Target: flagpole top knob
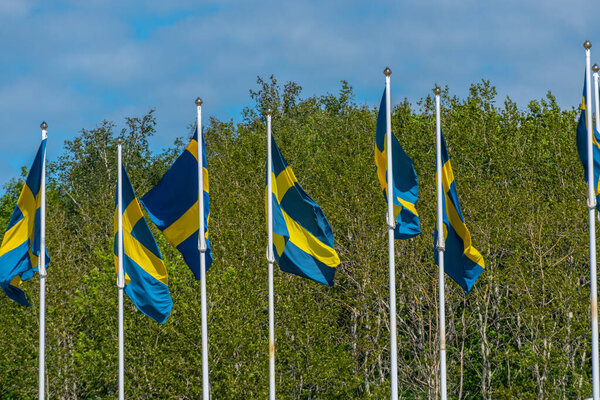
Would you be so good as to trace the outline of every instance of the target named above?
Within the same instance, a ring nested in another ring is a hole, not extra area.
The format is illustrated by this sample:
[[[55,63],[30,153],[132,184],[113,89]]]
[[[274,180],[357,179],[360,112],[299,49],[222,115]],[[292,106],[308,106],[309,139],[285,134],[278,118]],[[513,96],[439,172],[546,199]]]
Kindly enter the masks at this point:
[[[270,108],[266,110],[266,114],[270,116],[271,114],[272,116],[272,111]]]
[[[392,72],[392,70],[388,67],[386,67],[383,72],[386,77],[387,77],[391,76]]]
[[[41,129],[43,130],[47,130],[48,126],[46,122],[44,121],[43,121],[40,126]]]
[[[441,90],[439,86],[436,86],[433,90],[434,94],[437,96],[441,95]]]
[[[122,145],[122,140],[120,139],[118,139],[117,142],[118,145]]]
[[[594,73],[598,73],[600,70],[600,66],[597,65],[599,64],[595,64],[592,66],[592,70]]]
[[[589,50],[592,46],[591,42],[588,40],[586,40],[583,45],[586,50]]]
[[[203,100],[199,97],[197,97],[195,101],[195,103],[197,106],[201,106],[203,104]]]

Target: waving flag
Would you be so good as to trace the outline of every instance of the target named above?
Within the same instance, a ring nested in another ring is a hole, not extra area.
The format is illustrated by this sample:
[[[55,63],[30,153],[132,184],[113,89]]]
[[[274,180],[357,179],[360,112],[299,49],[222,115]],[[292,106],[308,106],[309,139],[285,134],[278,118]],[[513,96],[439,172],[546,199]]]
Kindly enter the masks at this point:
[[[579,158],[584,170],[584,178],[587,183],[588,180],[588,163],[587,140],[587,132],[586,111],[588,106],[591,107],[591,103],[586,99],[586,80],[584,76],[583,94],[582,97],[582,109],[578,121],[576,137],[576,142]],[[600,142],[600,134],[598,131],[596,126],[592,123],[593,131],[592,139],[593,147],[594,171],[594,181],[595,193],[597,202],[596,209],[600,211]]]
[[[169,290],[167,272],[159,249],[141,210],[141,209],[124,166],[122,170],[123,226],[123,269],[125,276],[125,292],[139,310],[160,323],[164,323],[169,315],[172,307],[172,301]],[[118,214],[117,203],[115,203],[114,227],[115,239],[114,244],[115,264],[118,272]]]
[[[275,259],[282,270],[294,274],[328,285],[333,286],[336,268],[340,263],[339,257],[334,249],[334,237],[330,224],[319,206],[300,186],[292,170],[287,164],[280,151],[274,139],[271,140],[272,157],[272,193],[271,197],[273,212],[273,250]],[[267,195],[265,201],[270,201]]]
[[[395,239],[409,239],[421,233],[419,217],[416,208],[416,204],[418,200],[418,178],[414,169],[412,161],[403,149],[392,132],[392,155],[394,214],[396,225],[394,232]],[[387,182],[386,119],[386,91],[384,90],[378,114],[375,144],[375,160],[378,178],[387,203]]]
[[[200,252],[198,247],[199,223],[198,184],[198,153],[197,130],[187,147],[161,179],[158,184],[140,199],[148,212],[152,221],[163,233],[170,242],[179,250],[188,266],[195,276],[196,280],[200,280]],[[205,146],[202,142],[203,185],[204,217],[205,238],[207,246],[206,257],[206,271],[210,268],[212,261],[211,249],[208,237],[209,203],[209,184]]]
[[[46,147],[46,138],[41,143],[10,220],[0,248],[0,286],[8,297],[22,305],[29,305],[24,292],[18,288],[22,282],[31,279],[38,269],[38,258],[40,254],[40,218],[42,170]],[[46,252],[46,266],[50,262]]]
[[[483,256],[472,246],[470,233],[465,224],[458,199],[457,191],[443,133],[441,135],[442,162],[443,208],[444,240],[445,240],[444,263],[445,272],[468,293],[485,267]],[[438,230],[436,226],[434,238],[434,247],[438,240]],[[438,252],[434,250],[435,261],[438,266]]]

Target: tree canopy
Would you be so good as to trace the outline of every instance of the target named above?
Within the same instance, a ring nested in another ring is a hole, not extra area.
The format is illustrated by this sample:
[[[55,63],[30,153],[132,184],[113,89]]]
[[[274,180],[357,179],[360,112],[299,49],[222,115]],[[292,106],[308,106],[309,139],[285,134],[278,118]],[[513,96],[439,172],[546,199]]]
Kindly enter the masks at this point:
[[[263,399],[268,395],[267,237],[264,210],[266,144],[265,109],[273,108],[273,134],[302,186],[322,208],[331,223],[341,261],[333,288],[275,270],[276,386],[280,399],[380,399],[389,397],[389,348],[386,207],[377,178],[373,156],[377,110],[357,102],[350,85],[342,81],[339,93],[302,98],[300,85],[290,81],[282,86],[272,77],[258,80],[258,89],[249,91],[253,104],[244,109],[241,122],[210,119],[205,132],[211,195],[210,233],[214,263],[207,274],[209,353],[212,396],[216,399]],[[442,121],[462,209],[475,246],[485,258],[486,268],[468,296],[448,278],[446,285],[448,384],[450,399],[567,399],[587,397],[591,392],[589,274],[585,184],[575,145],[577,109],[561,110],[551,93],[521,109],[508,98],[502,101],[489,81],[473,84],[466,99],[453,96],[446,87],[442,94]],[[152,152],[149,143],[157,129],[154,110],[140,117],[127,118],[121,131],[114,122],[104,121],[66,142],[61,156],[48,167],[47,245],[51,260],[47,280],[47,374],[50,399],[115,398],[117,390],[117,292],[113,253],[113,218],[116,177],[116,138],[123,138],[123,159],[138,197],[155,185],[191,137],[192,127],[167,150]],[[433,399],[438,397],[438,322],[437,269],[433,261],[433,232],[435,221],[435,114],[432,95],[412,104],[405,100],[393,108],[392,129],[415,165],[420,184],[418,209],[424,234],[407,241],[396,241],[399,390],[402,399]],[[164,398],[193,399],[201,397],[200,289],[178,252],[152,227],[168,270],[173,309],[165,325],[156,324],[125,299],[125,339],[126,397],[134,399]],[[30,399],[37,394],[38,286],[35,279],[23,285],[33,307],[21,307],[0,295],[0,399]],[[24,179],[20,178],[8,183],[0,200],[0,231],[7,225]]]

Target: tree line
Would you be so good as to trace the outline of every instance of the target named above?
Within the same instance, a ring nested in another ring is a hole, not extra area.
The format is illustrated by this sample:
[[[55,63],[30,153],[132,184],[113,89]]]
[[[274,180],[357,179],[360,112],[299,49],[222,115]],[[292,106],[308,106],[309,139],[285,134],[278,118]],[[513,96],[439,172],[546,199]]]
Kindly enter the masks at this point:
[[[259,79],[239,122],[210,119],[205,132],[211,194],[210,236],[214,261],[207,275],[209,351],[212,396],[216,399],[262,399],[268,395],[268,338],[265,197],[266,132],[264,110],[273,108],[273,136],[304,189],[319,203],[331,223],[341,261],[333,288],[275,270],[276,386],[280,399],[380,399],[389,397],[389,348],[386,207],[377,178],[373,155],[377,110],[356,101],[350,84],[342,82],[338,93],[304,98],[298,83],[280,84],[272,77]],[[589,274],[585,184],[575,145],[577,109],[561,109],[551,93],[520,108],[510,98],[500,99],[490,81],[474,83],[465,99],[452,95],[446,87],[442,95],[442,121],[462,209],[475,246],[485,258],[486,268],[468,296],[451,279],[446,279],[446,306],[449,397],[459,399],[567,399],[588,397],[591,392]],[[194,127],[188,126],[170,148],[152,152],[150,142],[157,129],[154,109],[143,116],[126,118],[122,127],[106,120],[66,141],[61,155],[48,166],[47,245],[51,260],[47,280],[47,372],[50,399],[115,398],[117,390],[117,293],[113,251],[113,219],[116,178],[116,138],[123,139],[123,159],[138,197],[154,186],[186,145]],[[418,211],[423,235],[396,244],[399,392],[402,399],[435,399],[438,395],[438,339],[437,268],[433,261],[433,232],[435,221],[435,108],[432,94],[411,105],[406,99],[393,107],[392,130],[414,163],[420,181]],[[173,309],[165,325],[157,324],[125,300],[126,397],[193,399],[201,396],[200,288],[179,254],[156,228],[152,228],[168,270]],[[0,295],[0,399],[30,399],[37,394],[38,287],[36,278],[23,286],[33,306],[21,307]],[[8,183],[0,200],[0,231],[6,227],[24,181],[23,176]]]

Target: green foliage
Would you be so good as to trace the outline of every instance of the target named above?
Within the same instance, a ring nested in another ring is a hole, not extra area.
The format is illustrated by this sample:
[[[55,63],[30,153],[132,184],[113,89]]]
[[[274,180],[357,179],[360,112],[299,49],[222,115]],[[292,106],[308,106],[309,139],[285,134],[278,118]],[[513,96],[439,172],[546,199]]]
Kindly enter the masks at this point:
[[[376,110],[355,103],[352,88],[343,81],[339,93],[300,99],[301,87],[291,81],[282,86],[272,77],[258,80],[258,89],[249,93],[255,105],[244,110],[242,123],[211,120],[206,130],[211,200],[210,228],[214,262],[207,276],[211,383],[214,399],[262,399],[268,396],[268,345],[266,240],[264,208],[266,141],[264,111],[273,109],[273,134],[304,189],[322,206],[335,232],[336,247],[342,261],[333,288],[275,270],[277,397],[284,399],[380,399],[389,397],[389,306],[385,204],[376,176],[373,155]],[[486,269],[468,297],[448,278],[446,288],[449,397],[460,399],[582,399],[591,393],[589,330],[589,288],[585,186],[574,143],[576,110],[561,110],[551,93],[522,110],[508,98],[498,105],[495,88],[486,80],[471,86],[467,99],[460,99],[443,89],[442,120],[463,211],[475,246],[485,257]],[[48,247],[52,260],[48,274],[47,358],[50,399],[115,398],[117,387],[117,294],[113,255],[113,217],[116,171],[116,124],[106,121],[65,143],[63,156],[49,166],[48,211]],[[438,330],[437,267],[433,264],[432,247],[435,212],[435,123],[433,98],[429,95],[413,106],[407,100],[393,107],[393,129],[406,152],[413,158],[420,182],[419,210],[424,234],[411,240],[396,242],[400,396],[405,399],[438,398]],[[139,313],[126,299],[126,397],[139,399],[156,398],[196,399],[202,395],[199,286],[177,252],[157,230],[153,230],[169,270],[169,283],[174,304],[172,314],[163,326]],[[37,392],[38,306],[21,307],[0,295],[0,399],[33,399]],[[155,185],[188,141],[189,134],[158,155],[147,146],[155,128],[154,112],[138,118],[127,118],[119,137],[123,140],[124,160],[138,196]],[[20,180],[9,183],[0,202],[0,227],[7,224],[22,184]],[[39,300],[35,279],[23,285],[33,305]]]

